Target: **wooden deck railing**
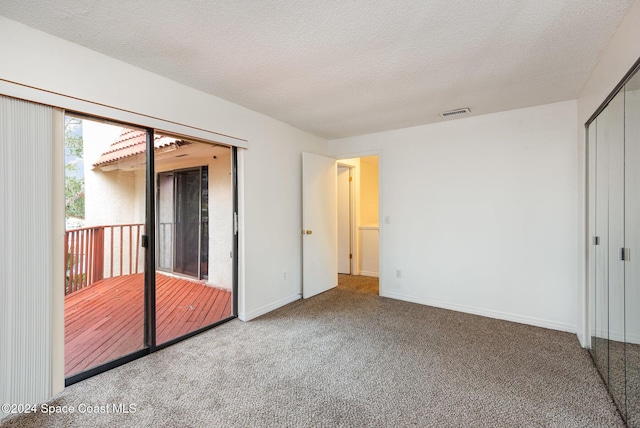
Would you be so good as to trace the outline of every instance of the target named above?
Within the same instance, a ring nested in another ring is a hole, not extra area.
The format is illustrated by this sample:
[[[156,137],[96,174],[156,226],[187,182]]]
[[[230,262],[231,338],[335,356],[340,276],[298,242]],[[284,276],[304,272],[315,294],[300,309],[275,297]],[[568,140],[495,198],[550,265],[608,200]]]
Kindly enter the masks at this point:
[[[119,225],[98,226],[67,230],[65,234],[65,295],[89,286],[99,280],[123,275],[140,273],[144,271],[144,253],[141,249],[142,236],[144,232],[144,224],[123,224]]]

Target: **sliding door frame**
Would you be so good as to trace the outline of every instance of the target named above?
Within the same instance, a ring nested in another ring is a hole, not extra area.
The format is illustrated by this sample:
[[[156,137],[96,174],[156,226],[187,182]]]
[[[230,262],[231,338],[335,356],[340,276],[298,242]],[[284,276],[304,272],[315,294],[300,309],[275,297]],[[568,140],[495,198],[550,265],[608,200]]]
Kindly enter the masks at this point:
[[[621,80],[610,93],[587,121],[585,124],[585,131],[588,127],[599,115],[610,103],[615,97],[623,88],[634,76],[636,72],[640,71],[640,58],[639,58]]]
[[[239,201],[238,168],[238,147],[231,146],[231,151],[232,165],[231,163],[232,177],[232,198],[233,212],[232,216],[233,240],[232,249],[233,253],[232,264],[232,282],[233,286],[232,295],[232,315],[237,318],[238,314],[238,295],[239,273]]]
[[[155,130],[151,128],[146,128],[146,180],[145,187],[146,191],[145,212],[146,217],[145,222],[146,227],[145,232],[146,238],[143,238],[143,246],[146,250],[145,277],[145,333],[146,331],[145,343],[148,347],[150,353],[155,352],[157,348],[156,343],[156,244],[156,231],[155,170],[155,157],[154,148]]]

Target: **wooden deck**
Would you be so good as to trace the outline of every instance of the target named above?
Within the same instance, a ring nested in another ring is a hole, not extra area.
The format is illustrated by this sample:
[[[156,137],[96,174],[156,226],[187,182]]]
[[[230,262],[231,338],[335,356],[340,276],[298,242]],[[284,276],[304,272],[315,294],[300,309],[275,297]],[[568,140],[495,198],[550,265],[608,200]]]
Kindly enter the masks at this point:
[[[101,280],[86,288],[65,296],[65,376],[69,376],[143,348],[144,332],[144,274],[135,274]],[[203,282],[174,277],[158,273],[156,277],[157,335],[157,343],[160,344],[216,322],[231,315],[232,298],[229,291],[206,286]]]

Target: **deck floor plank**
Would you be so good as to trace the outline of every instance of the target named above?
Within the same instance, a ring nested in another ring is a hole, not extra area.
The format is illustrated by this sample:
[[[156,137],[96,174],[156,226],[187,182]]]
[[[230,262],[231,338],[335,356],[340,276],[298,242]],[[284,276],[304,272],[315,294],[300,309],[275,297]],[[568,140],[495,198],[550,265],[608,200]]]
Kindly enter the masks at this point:
[[[65,376],[73,375],[143,348],[144,332],[144,274],[135,274],[101,280],[91,286],[77,291],[65,297]],[[160,344],[198,329],[230,316],[231,293],[226,290],[208,286],[203,282],[156,273],[157,343]]]
[[[161,296],[157,296],[157,312],[156,316],[157,322],[157,343],[160,344],[178,336],[171,336],[171,330],[176,321],[184,311],[185,299],[187,299],[197,285],[191,282],[181,288],[179,293],[175,292],[175,288],[168,289],[166,284],[158,288]]]
[[[76,314],[78,319],[68,330],[71,334],[88,330],[92,332],[91,336],[85,338],[73,348],[65,346],[65,363],[69,370],[79,371],[111,360],[118,356],[122,356],[142,348],[143,336],[143,286],[142,279],[135,276],[129,278],[129,283],[120,281],[119,287],[109,287],[109,291],[96,290],[98,297],[86,300],[84,311],[80,311]],[[97,322],[101,323],[101,328],[93,328]],[[97,283],[93,286],[101,287],[102,283]]]
[[[206,306],[198,304],[203,300],[206,300],[209,293],[201,285],[200,287],[194,286],[188,292],[183,294],[178,309],[171,312],[171,317],[169,322],[169,328],[164,330],[163,334],[158,336],[158,343],[163,343],[176,337],[180,337],[180,330],[190,325],[187,322],[190,315],[195,312],[202,312],[206,310]],[[195,328],[190,328],[189,331],[195,330]]]
[[[225,313],[227,313],[227,308],[226,310],[227,303],[230,299],[230,294],[229,296],[222,294],[220,296],[220,300],[216,302],[216,306],[212,307],[208,315],[210,319],[220,319],[215,317],[221,317]]]
[[[208,293],[204,298],[197,303],[199,306],[198,310],[194,310],[190,312],[187,322],[201,322],[205,320],[210,309],[214,304],[220,293]]]

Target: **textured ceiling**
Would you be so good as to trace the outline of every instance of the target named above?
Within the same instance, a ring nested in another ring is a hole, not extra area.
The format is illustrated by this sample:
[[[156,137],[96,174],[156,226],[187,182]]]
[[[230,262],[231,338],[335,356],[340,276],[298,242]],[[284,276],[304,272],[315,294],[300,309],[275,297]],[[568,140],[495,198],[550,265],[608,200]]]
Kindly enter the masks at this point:
[[[135,0],[88,1],[84,0],[1,0],[1,15],[268,115],[325,138],[337,138],[441,121],[440,112],[460,107],[470,107],[473,115],[543,104],[576,98],[603,50],[633,0],[395,0],[391,1],[345,0]]]

